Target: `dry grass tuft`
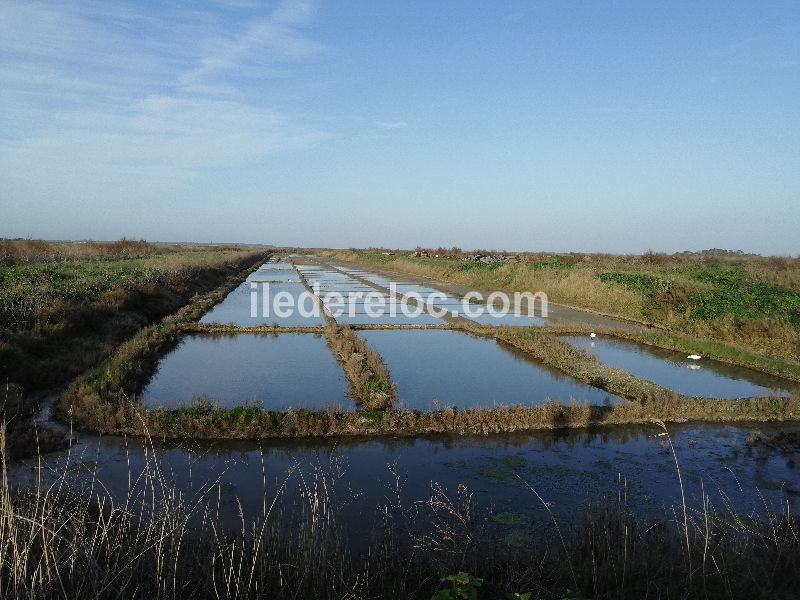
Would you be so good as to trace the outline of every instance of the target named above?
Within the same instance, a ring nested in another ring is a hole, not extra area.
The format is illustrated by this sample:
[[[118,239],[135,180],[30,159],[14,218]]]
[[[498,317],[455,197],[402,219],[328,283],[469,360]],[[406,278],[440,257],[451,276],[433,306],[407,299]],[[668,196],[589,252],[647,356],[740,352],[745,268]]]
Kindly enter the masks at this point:
[[[381,410],[393,407],[396,401],[396,390],[390,379],[389,371],[379,354],[373,349],[347,324],[340,325],[329,322],[324,329],[330,348],[343,367],[351,386],[351,393],[362,410]]]

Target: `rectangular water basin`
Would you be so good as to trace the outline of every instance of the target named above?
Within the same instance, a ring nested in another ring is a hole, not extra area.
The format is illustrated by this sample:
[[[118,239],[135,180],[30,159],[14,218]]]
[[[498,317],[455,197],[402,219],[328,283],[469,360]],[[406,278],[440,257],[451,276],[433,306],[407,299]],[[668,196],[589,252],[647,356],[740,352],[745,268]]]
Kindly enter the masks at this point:
[[[256,402],[271,410],[344,408],[351,411],[355,406],[347,393],[348,383],[340,367],[333,357],[323,335],[286,333],[282,334],[242,334],[223,336],[198,335],[188,336],[181,340],[176,348],[164,356],[158,364],[157,370],[140,395],[140,402],[148,408],[188,406],[196,397],[203,396],[223,407],[232,407]]]
[[[369,344],[381,354],[390,371],[392,380],[397,386],[398,399],[406,408],[428,410],[449,405],[461,408],[488,407],[518,403],[526,405],[541,405],[547,398],[564,403],[574,399],[582,403],[588,401],[596,405],[619,400],[606,391],[582,383],[556,370],[548,368],[525,355],[500,345],[496,341],[455,331],[441,330],[375,330],[360,332]]]
[[[214,307],[200,319],[200,323],[214,323],[231,324],[243,327],[276,324],[283,326],[314,326],[324,324],[324,319],[320,311],[317,316],[305,316],[297,309],[299,300],[302,294],[305,299],[302,305],[307,313],[312,311],[314,306],[313,298],[301,283],[271,283],[260,285],[256,291],[256,318],[251,315],[252,308],[251,304],[254,291],[248,281],[235,289],[220,303]],[[275,314],[273,301],[277,293],[289,293],[293,299],[294,308],[289,310],[288,316],[280,316]],[[264,311],[263,302],[266,297],[268,312]]]
[[[686,395],[719,398],[730,398],[766,395],[786,395],[800,387],[783,379],[756,371],[704,358],[696,361],[686,358],[686,354],[657,348],[631,341],[606,338],[592,338],[580,336],[565,336],[564,339],[574,346],[593,352],[603,362],[626,370],[640,378],[645,379]]]

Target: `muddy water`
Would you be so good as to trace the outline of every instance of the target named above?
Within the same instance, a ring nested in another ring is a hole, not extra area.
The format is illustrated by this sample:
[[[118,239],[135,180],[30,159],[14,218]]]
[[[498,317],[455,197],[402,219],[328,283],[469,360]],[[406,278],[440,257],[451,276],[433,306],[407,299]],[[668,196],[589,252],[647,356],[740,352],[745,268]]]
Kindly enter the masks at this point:
[[[491,340],[456,331],[434,330],[406,331],[377,330],[360,332],[367,342],[381,354],[389,369],[401,404],[409,408],[427,410],[448,405],[460,407],[488,407],[513,404],[538,405],[549,399],[566,402],[572,399],[599,404],[615,399],[608,392],[581,383],[562,373],[548,368],[519,353],[515,353]]]
[[[198,335],[185,337],[177,347],[162,358],[158,365],[158,370],[140,395],[140,402],[147,407],[173,407],[190,404],[194,396],[206,396],[215,403],[228,407],[250,403],[260,403],[266,408],[280,410],[301,408],[316,409],[340,407],[353,410],[354,404],[347,394],[347,382],[341,369],[328,348],[322,335],[282,333],[277,335],[245,334],[222,336]]]
[[[649,380],[683,394],[719,398],[747,397],[771,394],[789,394],[793,390],[800,390],[800,386],[777,377],[705,358],[697,361],[686,358],[686,354],[657,348],[630,341],[598,337],[593,340],[587,337],[568,336],[563,339],[576,346],[591,351],[604,363],[625,369],[640,378]]]

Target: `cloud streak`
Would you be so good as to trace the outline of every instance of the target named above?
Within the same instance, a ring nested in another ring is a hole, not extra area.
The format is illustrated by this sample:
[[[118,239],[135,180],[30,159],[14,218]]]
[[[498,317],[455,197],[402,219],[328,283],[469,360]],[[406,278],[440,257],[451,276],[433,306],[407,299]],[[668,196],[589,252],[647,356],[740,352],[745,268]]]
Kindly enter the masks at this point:
[[[310,116],[282,111],[270,105],[270,97],[251,80],[261,81],[270,77],[274,68],[291,69],[292,65],[323,55],[326,48],[304,34],[301,28],[314,17],[313,5],[304,1],[285,2],[267,13],[248,3],[222,8],[211,3],[193,5],[188,9],[142,9],[140,4],[121,2],[59,5],[11,0],[0,5],[0,109],[0,169],[7,172],[25,161],[33,161],[45,170],[49,160],[61,165],[65,156],[108,172],[173,168],[179,171],[257,164],[275,153],[303,147],[324,140],[328,133]]]
[[[409,124],[405,121],[396,120],[398,121],[376,121],[375,124],[378,127],[382,129],[390,129],[388,130],[408,128]]]

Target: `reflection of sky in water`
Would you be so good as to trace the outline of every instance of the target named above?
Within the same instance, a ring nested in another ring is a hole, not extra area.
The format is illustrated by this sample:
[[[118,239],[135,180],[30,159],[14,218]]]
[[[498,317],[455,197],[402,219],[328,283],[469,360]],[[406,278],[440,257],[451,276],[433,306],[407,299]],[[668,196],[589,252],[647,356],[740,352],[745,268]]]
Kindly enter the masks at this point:
[[[612,395],[605,391],[582,383],[558,371],[550,369],[518,353],[514,353],[492,340],[469,335],[461,332],[444,330],[398,331],[362,331],[363,338],[382,355],[396,385],[399,400],[410,408],[426,410],[439,406],[476,407],[488,407],[518,403],[526,405],[540,405],[548,398],[567,403],[573,398],[581,402],[588,400],[594,404],[602,404]]]
[[[787,393],[794,385],[790,382],[770,375],[704,358],[697,362],[686,358],[687,354],[657,348],[629,341],[598,337],[594,341],[587,337],[567,336],[565,340],[576,346],[593,352],[604,363],[624,369],[640,378],[649,380],[683,394],[722,398],[745,397],[769,394],[773,390],[778,393]]]
[[[328,348],[324,337],[320,335],[283,333],[274,335],[248,334],[223,336],[198,335],[185,337],[178,346],[160,360],[157,372],[139,396],[142,404],[150,407],[188,405],[194,396],[206,395],[213,401],[228,407],[257,401],[270,409],[306,408],[315,409],[340,406],[352,409],[353,403],[346,394],[347,382],[341,369]]]
[[[665,507],[678,506],[681,498],[673,458],[655,426],[607,427],[596,431],[544,431],[485,436],[402,437],[398,438],[296,440],[151,442],[163,473],[191,500],[206,484],[216,483],[206,498],[215,508],[219,497],[221,513],[233,527],[238,525],[240,504],[246,519],[254,518],[282,492],[275,506],[276,523],[290,523],[289,515],[299,507],[294,501],[314,468],[343,475],[328,481],[337,499],[337,521],[354,540],[366,536],[381,522],[381,508],[387,503],[386,486],[396,482],[386,465],[395,464],[402,481],[401,499],[406,508],[429,498],[431,482],[441,483],[449,492],[463,484],[472,494],[477,516],[508,511],[522,515],[528,529],[551,524],[551,516],[522,481],[529,483],[550,504],[549,509],[559,518],[585,517],[588,503],[601,506],[622,492],[628,506],[644,517],[665,518]],[[713,508],[724,511],[728,502],[738,514],[763,513],[768,506],[775,514],[798,511],[798,496],[780,488],[798,489],[798,473],[788,457],[773,455],[763,459],[744,450],[751,427],[711,424],[670,426],[690,509],[703,509],[702,493],[706,494]],[[70,464],[97,463],[97,479],[119,499],[127,493],[130,463],[133,485],[143,485],[137,476],[145,466],[143,445],[138,439],[84,434],[73,444]],[[44,456],[45,470],[38,471],[35,460],[10,466],[12,481],[35,485],[37,475],[50,476],[49,466],[66,461],[66,452]],[[91,487],[94,473],[73,469],[77,481]],[[766,434],[780,429],[798,430],[797,425],[757,425]],[[296,465],[301,469],[287,478],[288,471]],[[262,480],[262,457],[266,476]]]

